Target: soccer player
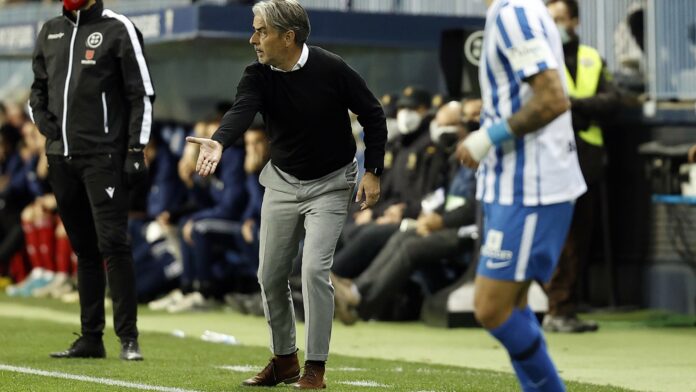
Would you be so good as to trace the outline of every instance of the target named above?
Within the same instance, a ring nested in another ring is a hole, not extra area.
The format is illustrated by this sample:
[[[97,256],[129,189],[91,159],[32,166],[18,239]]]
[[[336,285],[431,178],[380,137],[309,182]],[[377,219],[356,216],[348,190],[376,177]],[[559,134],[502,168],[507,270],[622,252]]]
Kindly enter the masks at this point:
[[[573,203],[586,189],[577,158],[566,87],[562,44],[558,29],[541,0],[489,0],[480,73],[481,90],[484,102],[481,129],[470,134],[458,148],[458,158],[467,166],[478,167],[477,198],[482,201],[484,214],[484,242],[481,251],[475,284],[475,313],[478,320],[507,350],[523,391],[564,391],[564,386],[548,353],[540,326],[527,303],[527,293],[532,280],[546,281],[550,279],[567,235],[573,212]]]

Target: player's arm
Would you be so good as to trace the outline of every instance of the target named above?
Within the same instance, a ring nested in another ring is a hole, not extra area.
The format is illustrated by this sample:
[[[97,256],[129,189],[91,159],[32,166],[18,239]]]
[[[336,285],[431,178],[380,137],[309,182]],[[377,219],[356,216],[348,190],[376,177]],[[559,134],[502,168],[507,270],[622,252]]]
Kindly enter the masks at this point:
[[[128,124],[128,148],[140,150],[149,142],[153,117],[152,104],[155,98],[155,93],[143,49],[144,45],[143,37],[139,30],[134,26],[130,29],[130,20],[121,31],[120,44],[118,48],[118,54],[125,94],[129,104],[130,110]]]
[[[615,115],[616,111],[620,109],[622,96],[620,90],[612,83],[611,78],[605,66],[603,65],[597,89],[596,94],[592,96],[584,98],[571,98],[571,104],[573,115],[580,115],[595,121],[600,121],[611,118]]]
[[[357,115],[358,122],[364,127],[365,157],[364,168],[382,170],[384,164],[385,146],[387,139],[386,119],[380,103],[368,88],[363,78],[347,64],[342,63],[340,85],[342,94],[347,100],[348,108]],[[380,198],[381,191],[380,178],[372,173],[366,172],[359,184],[355,202],[365,201],[360,205],[362,210],[373,207]]]
[[[570,109],[570,102],[564,91],[560,77],[556,69],[547,69],[528,78],[527,82],[533,90],[533,97],[515,113],[506,120],[502,120],[487,127],[471,133],[460,145],[457,152],[457,156],[462,163],[469,167],[475,168],[492,146],[497,145],[514,137],[522,137],[527,134],[536,131],[545,126]]]
[[[46,69],[45,60],[43,53],[43,44],[46,31],[46,25],[44,25],[36,40],[36,46],[33,53],[32,60],[32,67],[34,75],[34,80],[31,87],[31,93],[29,103],[29,110],[32,120],[37,126],[40,132],[48,138],[54,140],[60,138],[60,129],[57,123],[57,117],[48,110],[48,74]]]
[[[508,125],[512,134],[517,137],[521,137],[529,133],[536,131],[550,123],[570,108],[570,102],[564,91],[562,83],[558,72],[554,69],[548,69],[537,74],[528,79],[527,82],[533,90],[533,94],[532,98],[507,120]]]
[[[461,162],[474,169],[492,146],[499,146],[506,141],[538,130],[551,122],[570,108],[570,103],[565,91],[559,70],[559,65],[548,42],[540,16],[523,7],[511,7],[502,8],[496,19],[496,29],[494,35],[499,52],[509,65],[508,73],[514,76],[516,80],[522,80],[530,86],[533,92],[532,98],[516,110],[513,105],[513,114],[507,118],[499,119],[483,128],[470,134],[460,145],[457,151],[457,155]]]

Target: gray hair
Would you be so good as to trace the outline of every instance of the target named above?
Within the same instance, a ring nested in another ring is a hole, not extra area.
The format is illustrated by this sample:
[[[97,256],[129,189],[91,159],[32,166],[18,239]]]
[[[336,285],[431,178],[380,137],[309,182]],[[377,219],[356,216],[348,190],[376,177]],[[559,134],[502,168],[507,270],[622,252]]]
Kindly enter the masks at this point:
[[[295,42],[300,46],[306,42],[311,30],[309,19],[305,9],[301,6],[297,0],[264,0],[254,5],[252,10],[254,14],[264,20],[265,24],[271,26],[280,33],[291,31],[295,32]]]

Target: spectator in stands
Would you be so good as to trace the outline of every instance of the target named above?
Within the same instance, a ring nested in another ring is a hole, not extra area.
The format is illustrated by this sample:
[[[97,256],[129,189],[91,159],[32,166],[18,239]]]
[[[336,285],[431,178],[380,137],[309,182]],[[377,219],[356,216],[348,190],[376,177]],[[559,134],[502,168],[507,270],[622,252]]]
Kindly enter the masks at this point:
[[[336,276],[332,277],[336,290],[336,315],[344,324],[351,325],[359,318],[368,319],[375,318],[395,296],[403,295],[403,288],[414,271],[426,265],[432,265],[445,260],[450,264],[462,260],[461,255],[471,250],[473,243],[470,233],[475,231],[475,170],[459,166],[455,158],[450,156],[451,171],[446,189],[439,189],[422,201],[423,211],[416,221],[411,224],[402,225],[401,230],[393,235],[368,268],[353,280]],[[431,138],[440,144],[443,138],[453,138],[453,142],[444,142],[452,145],[467,135],[466,122],[478,120],[478,113],[472,112],[472,108],[480,110],[480,100],[466,101],[463,105],[458,102],[450,102],[441,108],[431,128]],[[471,117],[459,117],[463,106],[467,106],[466,112]],[[463,230],[459,229],[468,226]]]
[[[24,162],[24,169],[16,178],[22,181],[30,204],[22,210],[21,219],[27,254],[32,266],[31,275],[24,281],[15,286],[8,288],[7,293],[12,296],[59,297],[74,289],[70,279],[71,259],[72,251],[63,226],[55,211],[57,207],[55,197],[50,191],[47,178],[48,174],[48,165],[45,153],[45,139],[32,122],[26,122],[22,128],[23,144],[20,153]]]
[[[139,303],[149,301],[179,285],[179,278],[182,272],[181,254],[177,238],[167,224],[161,225],[156,218],[162,214],[184,204],[186,196],[186,188],[178,176],[177,167],[177,151],[172,150],[164,135],[164,130],[171,131],[168,127],[156,127],[150,142],[145,150],[145,158],[149,168],[149,180],[145,185],[145,199],[143,205],[132,205],[129,220],[129,231],[131,238],[136,276],[136,289]],[[133,212],[134,207],[138,210]]]
[[[269,148],[267,136],[263,129],[263,122],[258,115],[251,127],[244,135],[246,151],[244,168],[247,175],[245,184],[249,200],[243,216],[243,224],[241,228],[241,242],[238,234],[233,236],[236,247],[242,251],[241,255],[247,267],[252,265],[256,268],[258,264],[259,234],[261,219],[261,207],[263,199],[264,189],[259,180],[260,173],[269,160]],[[246,286],[251,282],[247,279],[244,285],[237,285],[243,292],[235,292],[225,296],[225,302],[233,308],[245,314],[254,314],[263,316],[263,307],[261,295],[258,291],[258,284],[253,281],[253,290]]]
[[[420,210],[420,200],[428,193],[444,185],[447,169],[447,159],[445,151],[432,142],[429,132],[432,116],[427,116],[432,96],[427,91],[407,86],[397,104],[397,118],[400,135],[391,142],[387,143],[384,164],[385,169],[382,178],[382,201],[375,207],[354,213],[354,222],[348,224],[343,234],[343,246],[335,255],[332,271],[340,276],[355,277],[366,268],[392,234],[397,230],[403,218],[416,218]],[[453,117],[459,122],[459,112]]]
[[[576,0],[552,0],[547,3],[549,11],[559,29],[563,44],[567,81],[570,96],[573,128],[575,132],[579,163],[587,186],[587,192],[577,199],[571,227],[553,277],[546,287],[549,298],[549,310],[543,322],[544,330],[551,332],[575,332],[594,331],[599,328],[595,322],[578,319],[576,315],[578,300],[576,293],[578,278],[586,264],[591,246],[592,233],[596,229],[594,215],[601,207],[601,190],[606,162],[602,129],[598,124],[611,118],[620,104],[620,95],[610,82],[602,59],[595,49],[585,45],[581,45],[576,30],[579,24],[578,4]]]
[[[387,123],[388,137],[388,141],[391,141],[395,138],[400,134],[398,127],[396,118],[398,109],[396,104],[399,97],[398,93],[393,93],[391,94],[385,94],[380,98],[380,102],[385,113]]]
[[[18,177],[23,168],[22,161],[18,149],[18,144],[21,138],[19,129],[9,123],[0,125],[0,266],[9,273],[14,256],[23,249],[24,244],[20,221],[20,213],[24,205],[21,199],[17,195],[16,187],[13,180]],[[20,276],[15,278],[24,278]]]
[[[358,228],[359,232],[347,242],[335,257],[333,272],[340,276],[353,278],[365,270],[393,234],[410,219],[418,217],[421,212],[423,201],[430,193],[446,186],[451,166],[457,164],[448,159],[453,150],[457,135],[451,132],[461,125],[461,104],[451,103],[440,110],[433,121],[428,121],[425,133],[417,135],[410,143],[406,144],[409,140],[404,135],[394,141],[397,145],[392,149],[389,145],[385,159],[385,168],[389,167],[389,172],[385,172],[383,194],[387,196],[384,203],[389,206],[382,215],[374,221]],[[388,161],[390,152],[394,154],[393,164]],[[438,130],[447,130],[451,133],[437,134]],[[409,102],[400,101],[405,105]]]
[[[260,118],[252,126],[246,137],[247,150],[254,151],[247,160],[243,146],[238,145],[226,150],[220,163],[224,168],[208,182],[194,173],[196,156],[190,152],[193,145],[187,146],[178,171],[200,205],[206,207],[187,216],[182,220],[181,241],[184,269],[179,290],[175,290],[163,298],[150,303],[151,309],[166,309],[170,312],[179,312],[209,307],[227,291],[249,291],[256,287],[255,276],[258,261],[256,235],[258,220],[255,216],[260,207],[258,172],[246,173],[257,169],[266,154],[258,145],[266,143]],[[219,125],[214,122],[204,125],[197,125],[196,136],[209,138]]]

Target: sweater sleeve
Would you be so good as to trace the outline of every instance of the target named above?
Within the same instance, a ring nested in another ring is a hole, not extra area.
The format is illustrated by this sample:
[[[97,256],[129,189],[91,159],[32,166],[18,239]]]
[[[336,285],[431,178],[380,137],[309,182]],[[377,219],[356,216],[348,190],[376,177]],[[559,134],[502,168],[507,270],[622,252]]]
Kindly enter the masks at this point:
[[[56,115],[52,113],[48,110],[48,75],[45,63],[45,58],[43,52],[43,44],[46,31],[46,25],[44,25],[41,30],[37,38],[35,47],[32,58],[32,67],[34,75],[34,80],[31,87],[31,91],[29,103],[29,113],[34,123],[38,126],[40,131],[44,132],[43,128],[46,126],[46,121],[55,122],[57,119]]]
[[[152,104],[155,99],[155,93],[143,49],[143,36],[130,20],[123,18],[124,27],[118,48],[119,67],[121,71],[125,94],[130,110],[128,124],[128,147],[143,147],[149,142],[153,118]]]
[[[361,124],[364,130],[365,156],[365,168],[383,168],[385,149],[387,138],[386,118],[382,108],[379,102],[369,89],[361,76],[346,63],[342,61],[341,78],[341,88],[343,96],[347,98],[347,105],[350,110],[357,115],[358,122]]]
[[[246,68],[237,88],[237,93],[234,104],[224,116],[218,129],[211,138],[218,141],[226,148],[235,143],[248,128],[251,124],[256,114],[262,110],[261,74],[257,63],[255,63]]]

